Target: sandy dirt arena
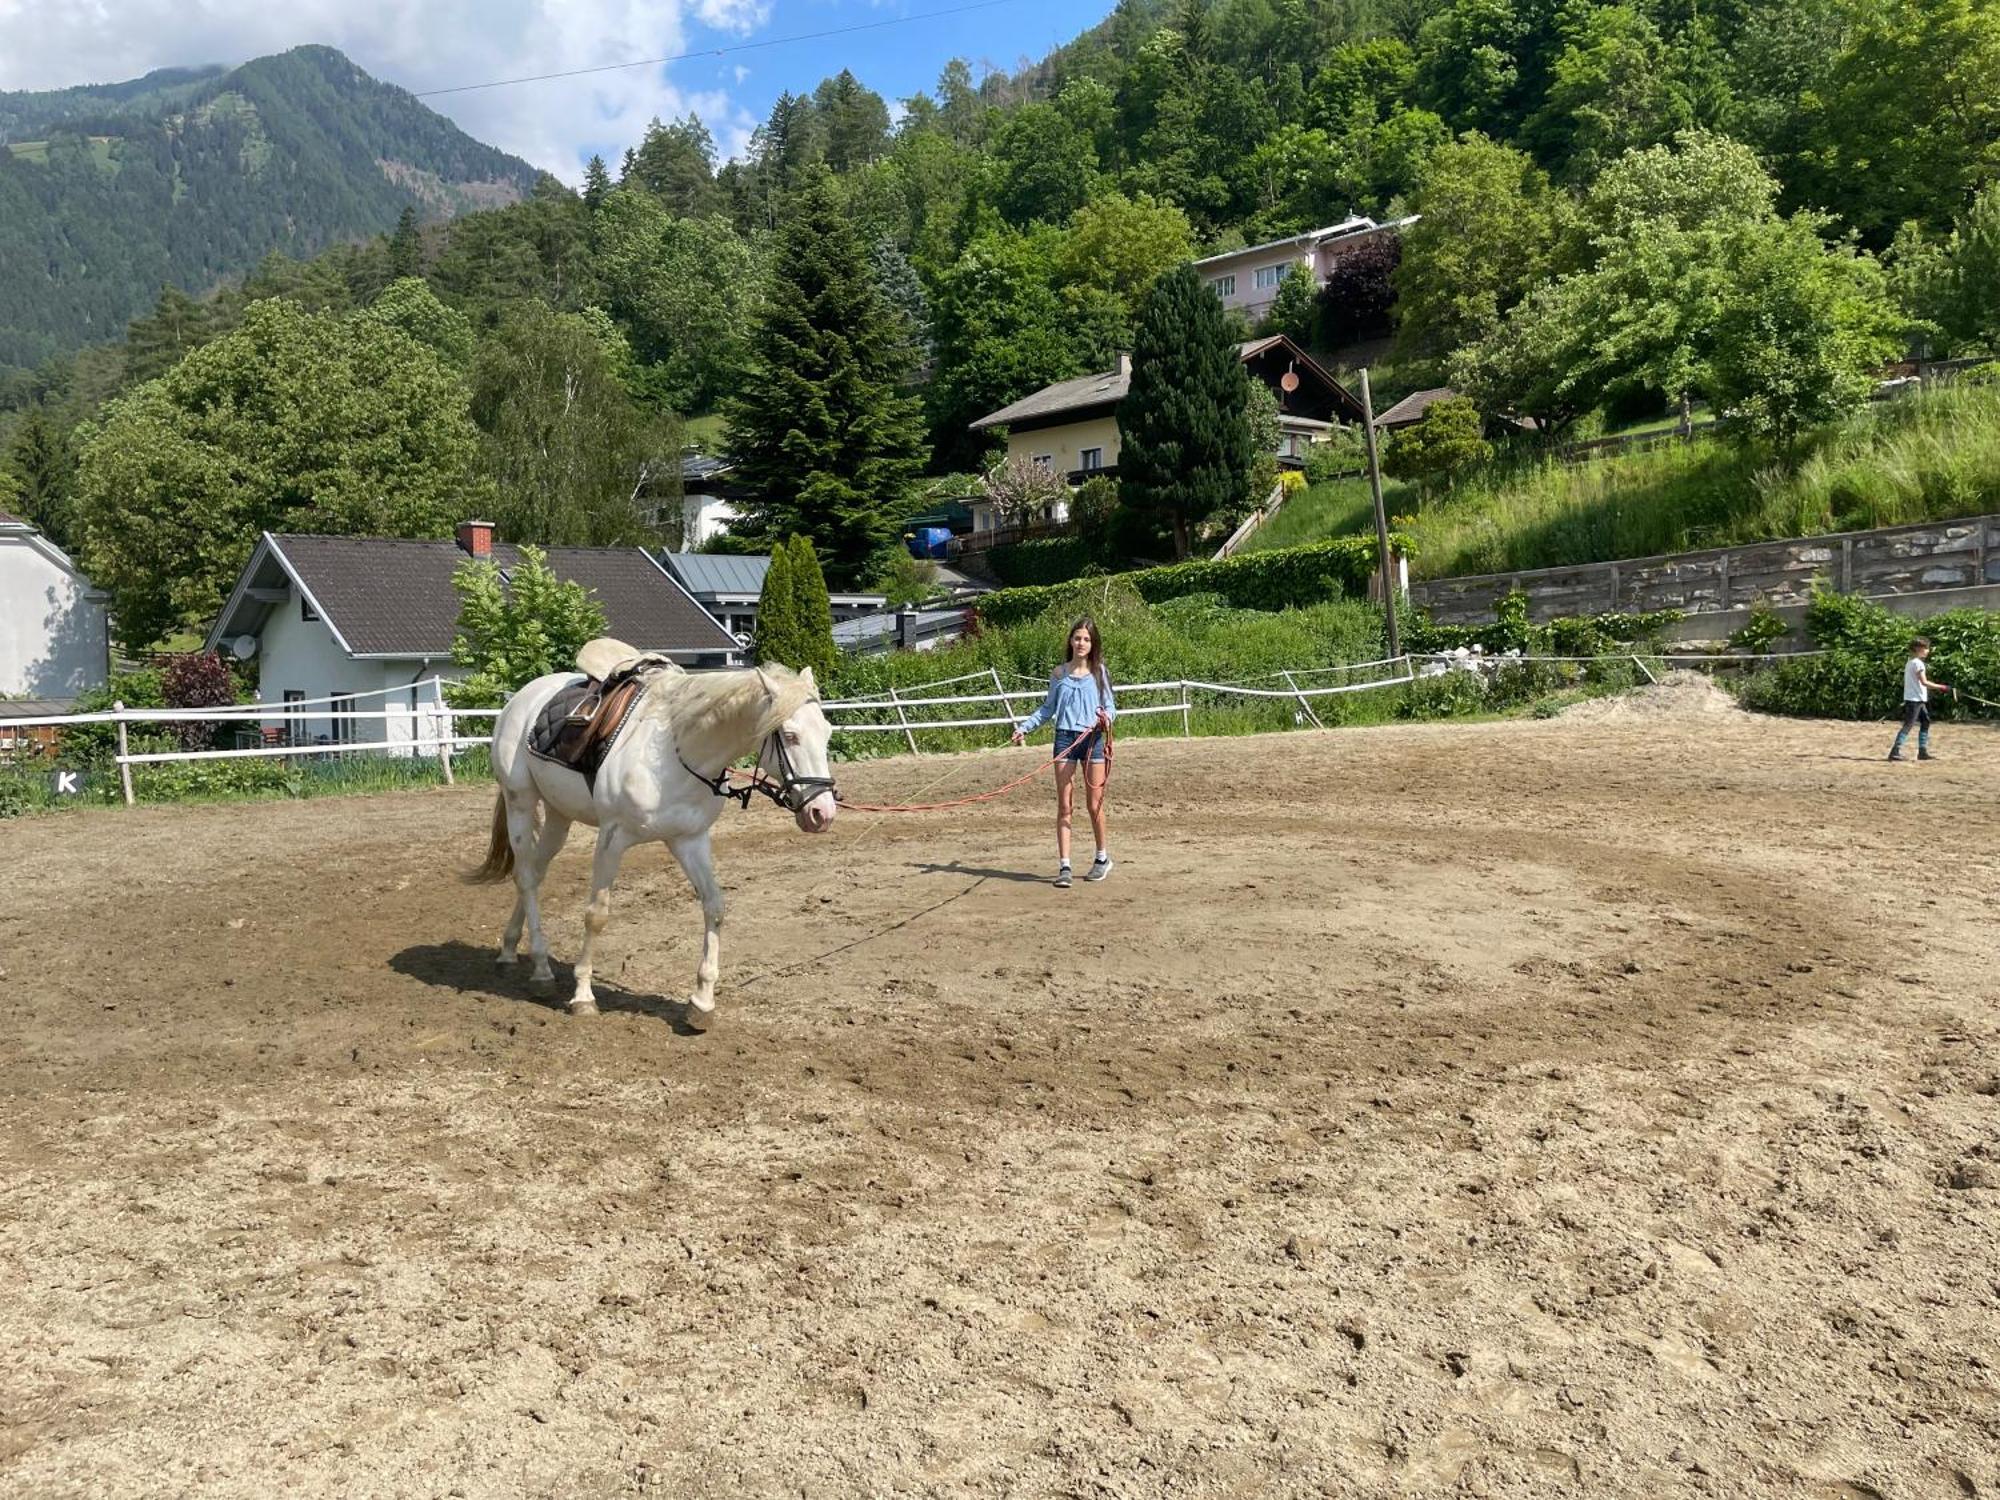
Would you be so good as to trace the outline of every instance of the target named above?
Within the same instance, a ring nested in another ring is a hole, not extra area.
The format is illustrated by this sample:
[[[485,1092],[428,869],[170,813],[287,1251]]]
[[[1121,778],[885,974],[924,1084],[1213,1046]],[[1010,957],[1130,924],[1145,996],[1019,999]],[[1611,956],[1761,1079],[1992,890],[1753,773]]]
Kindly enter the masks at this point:
[[[844,820],[814,840],[770,807],[728,813],[716,843],[731,901],[717,1024],[698,1035],[684,1023],[700,918],[664,849],[626,860],[591,1021],[563,1014],[589,847],[577,837],[549,881],[555,992],[490,961],[508,893],[454,882],[485,849],[491,788],[280,804],[100,811],[0,825],[0,1492],[10,1496],[1811,1496],[2000,1496],[2000,732],[1941,727],[1937,765],[1882,765],[1889,730],[1623,708],[1550,721],[1121,744],[1113,788],[1115,876],[1055,892],[1046,789],[961,813]],[[970,792],[1021,769],[1020,752],[843,767],[852,797]]]

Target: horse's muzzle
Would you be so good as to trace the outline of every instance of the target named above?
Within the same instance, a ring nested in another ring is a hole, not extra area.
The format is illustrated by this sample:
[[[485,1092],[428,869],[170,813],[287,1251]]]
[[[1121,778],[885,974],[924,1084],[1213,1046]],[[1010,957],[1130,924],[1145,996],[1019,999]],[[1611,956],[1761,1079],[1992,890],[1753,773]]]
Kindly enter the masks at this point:
[[[832,792],[824,792],[804,805],[795,813],[795,819],[801,831],[809,833],[825,833],[831,826],[837,813],[837,804]]]

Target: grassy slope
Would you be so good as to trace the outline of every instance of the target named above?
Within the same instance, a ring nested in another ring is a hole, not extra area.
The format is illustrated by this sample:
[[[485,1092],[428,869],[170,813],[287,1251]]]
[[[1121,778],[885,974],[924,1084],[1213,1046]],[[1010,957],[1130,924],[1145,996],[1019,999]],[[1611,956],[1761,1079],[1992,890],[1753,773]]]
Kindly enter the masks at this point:
[[[1384,487],[1393,525],[1414,535],[1420,548],[1412,569],[1418,576],[1437,577],[1573,564],[1974,514],[2000,507],[2000,387],[1963,385],[1870,408],[1789,459],[1713,441],[1674,445],[1574,466],[1533,459],[1499,463],[1425,503],[1403,484]],[[1373,524],[1364,480],[1319,486],[1292,502],[1252,543],[1259,547],[1290,545],[1365,530]]]

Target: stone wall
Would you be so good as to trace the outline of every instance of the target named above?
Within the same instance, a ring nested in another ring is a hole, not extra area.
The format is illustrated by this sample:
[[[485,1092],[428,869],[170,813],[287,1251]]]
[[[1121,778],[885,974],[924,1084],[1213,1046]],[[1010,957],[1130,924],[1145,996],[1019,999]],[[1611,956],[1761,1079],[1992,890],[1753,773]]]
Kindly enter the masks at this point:
[[[1618,611],[1683,610],[1691,615],[1745,608],[1760,599],[1774,606],[1805,604],[1814,580],[1822,578],[1838,590],[1880,596],[2000,584],[2000,514],[1971,518],[1570,567],[1420,581],[1410,586],[1410,599],[1441,624],[1473,624],[1491,619],[1497,602],[1517,587],[1528,593],[1532,619]]]

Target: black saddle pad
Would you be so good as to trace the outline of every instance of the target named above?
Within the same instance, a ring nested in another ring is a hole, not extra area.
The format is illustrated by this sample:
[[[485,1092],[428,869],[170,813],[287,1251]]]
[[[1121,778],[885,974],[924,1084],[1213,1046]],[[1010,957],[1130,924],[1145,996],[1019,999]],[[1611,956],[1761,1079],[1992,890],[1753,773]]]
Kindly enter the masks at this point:
[[[596,774],[619,736],[630,711],[652,674],[631,672],[605,684],[579,675],[556,691],[532,725],[527,747],[534,756],[579,772],[593,789]]]

